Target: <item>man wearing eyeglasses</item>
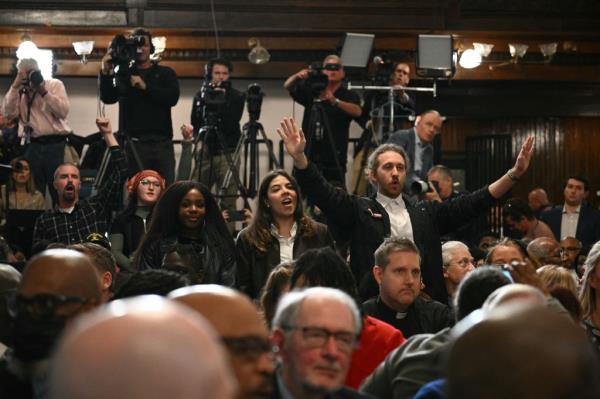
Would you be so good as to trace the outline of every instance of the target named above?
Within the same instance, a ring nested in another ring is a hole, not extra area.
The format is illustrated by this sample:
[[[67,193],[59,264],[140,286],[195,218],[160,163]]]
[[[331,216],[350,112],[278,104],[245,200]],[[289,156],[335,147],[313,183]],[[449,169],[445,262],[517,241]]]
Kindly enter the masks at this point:
[[[454,303],[453,299],[458,289],[459,284],[465,277],[469,273],[475,269],[475,261],[468,248],[465,244],[459,241],[448,241],[442,245],[443,274],[449,298],[448,303],[452,304]]]
[[[311,74],[315,72],[306,68],[291,76],[285,81],[284,86],[295,101],[304,106],[304,111],[302,127],[307,134],[312,133],[308,139],[311,143],[307,148],[307,156],[322,167],[324,177],[331,182],[338,182],[345,187],[345,176],[347,160],[347,152],[350,124],[352,120],[360,117],[362,113],[359,95],[343,87],[342,82],[345,76],[344,69],[340,57],[332,54],[327,56],[323,61],[321,73],[327,76],[327,85],[322,91],[315,93],[313,89]],[[313,112],[316,102],[321,104],[325,120],[319,121],[319,128]],[[334,153],[330,139],[333,141]],[[336,157],[340,167],[336,162]]]
[[[301,291],[293,291],[284,296],[279,302],[273,321],[272,340],[276,347],[279,364],[276,375],[273,399],[370,398],[343,386],[350,364],[352,354],[356,347],[361,328],[361,317],[353,299],[342,291],[332,288],[314,287]]]
[[[218,333],[229,355],[231,367],[238,381],[238,391],[235,399],[267,399],[271,397],[273,384],[274,361],[266,327],[264,323],[260,318],[256,307],[247,297],[232,289],[216,285],[197,285],[178,289],[170,293],[168,297],[188,306],[205,317]]]
[[[94,267],[86,256],[73,250],[52,248],[31,259],[26,267],[14,301],[9,306],[9,312],[12,318],[12,329],[9,349],[0,360],[0,398],[46,398],[47,382],[49,371],[48,358],[65,326],[77,316],[96,307],[100,300],[100,288]]]

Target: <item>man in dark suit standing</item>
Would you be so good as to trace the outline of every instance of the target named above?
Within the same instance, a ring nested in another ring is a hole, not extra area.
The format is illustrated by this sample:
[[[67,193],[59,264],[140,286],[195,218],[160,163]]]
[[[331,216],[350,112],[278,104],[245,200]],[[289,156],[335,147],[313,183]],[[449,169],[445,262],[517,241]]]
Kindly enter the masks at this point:
[[[589,191],[589,182],[585,177],[579,176],[570,176],[565,183],[563,192],[565,201],[563,205],[555,207],[542,213],[540,219],[548,225],[558,241],[565,237],[574,237],[581,241],[583,248],[582,252],[586,253],[594,243],[600,239],[600,214],[597,210],[586,204],[584,200],[588,197]]]
[[[357,281],[361,286],[361,298],[367,299],[378,294],[371,271],[374,261],[373,254],[386,237],[392,236],[408,238],[415,243],[422,255],[421,270],[426,292],[438,301],[446,303],[448,299],[443,276],[440,236],[454,230],[484,212],[495,204],[496,200],[510,190],[527,169],[533,152],[534,137],[530,136],[525,140],[513,168],[490,185],[447,202],[416,201],[401,194],[407,177],[407,155],[402,148],[393,144],[384,144],[375,149],[368,161],[369,178],[379,189],[373,197],[357,197],[338,190],[325,180],[315,165],[309,162],[304,152],[306,141],[303,133],[292,119],[284,118],[278,133],[284,142],[287,152],[293,157],[297,178],[303,193],[322,210],[329,220],[345,232],[350,239],[351,267]]]
[[[410,187],[410,184],[417,178],[427,182],[427,173],[434,164],[434,152],[433,141],[435,137],[441,130],[443,119],[437,111],[433,110],[428,110],[416,117],[415,124],[413,128],[405,130],[399,130],[393,133],[388,140],[388,143],[396,144],[404,149],[409,157],[410,163],[408,170],[407,181],[406,187]]]

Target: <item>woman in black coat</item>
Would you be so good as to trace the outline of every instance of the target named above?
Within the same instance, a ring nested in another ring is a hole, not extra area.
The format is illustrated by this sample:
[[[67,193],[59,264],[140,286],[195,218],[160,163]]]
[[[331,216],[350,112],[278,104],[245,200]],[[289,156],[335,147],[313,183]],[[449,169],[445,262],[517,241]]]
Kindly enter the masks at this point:
[[[300,189],[295,179],[283,170],[275,170],[266,175],[259,187],[257,210],[250,225],[239,233],[236,243],[239,257],[236,287],[253,298],[257,298],[271,270],[280,263],[295,259],[307,249],[329,246],[333,248],[334,242],[325,225],[316,222],[306,215],[303,210]]]

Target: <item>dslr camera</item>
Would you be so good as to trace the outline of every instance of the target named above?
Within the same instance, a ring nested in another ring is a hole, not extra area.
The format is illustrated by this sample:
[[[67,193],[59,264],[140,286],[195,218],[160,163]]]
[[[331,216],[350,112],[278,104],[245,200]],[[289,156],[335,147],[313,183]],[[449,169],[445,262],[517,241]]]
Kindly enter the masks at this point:
[[[36,89],[38,87],[43,83],[44,79],[40,70],[36,69],[33,69],[27,72],[27,76],[24,84],[32,89]]]
[[[411,184],[410,189],[412,194],[415,195],[423,194],[429,192],[433,192],[435,187],[435,191],[439,193],[440,189],[437,181],[429,182],[421,180],[417,178]]]

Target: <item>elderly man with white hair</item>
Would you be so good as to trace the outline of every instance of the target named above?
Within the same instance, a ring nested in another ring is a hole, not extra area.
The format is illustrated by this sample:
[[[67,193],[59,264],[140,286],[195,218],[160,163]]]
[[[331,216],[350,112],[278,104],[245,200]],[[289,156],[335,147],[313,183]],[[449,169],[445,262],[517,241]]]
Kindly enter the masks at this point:
[[[64,160],[64,149],[66,142],[66,137],[70,134],[71,130],[66,121],[70,105],[64,85],[59,79],[44,79],[35,59],[20,59],[17,65],[17,74],[4,98],[2,106],[2,113],[10,119],[19,118],[19,135],[24,136],[26,141],[30,142],[25,154],[31,168],[37,188],[44,195],[47,185],[55,203],[56,197],[52,184],[54,171]]]
[[[356,347],[361,329],[361,317],[355,301],[348,294],[333,288],[313,287],[302,291],[293,291],[285,295],[280,301],[273,320],[272,341],[277,347],[279,366],[277,371],[273,399],[310,399],[367,398],[371,397],[343,386],[353,353]]]
[[[448,303],[452,304],[453,300],[458,288],[458,286],[465,276],[475,268],[474,258],[471,254],[467,245],[459,241],[448,241],[442,245],[443,274],[449,298]]]
[[[50,394],[51,399],[90,399],[113,398],[173,399],[206,398],[233,399],[237,385],[215,331],[203,317],[184,306],[157,296],[142,296],[129,299],[116,301],[80,319],[68,330],[60,343],[53,359]]]

